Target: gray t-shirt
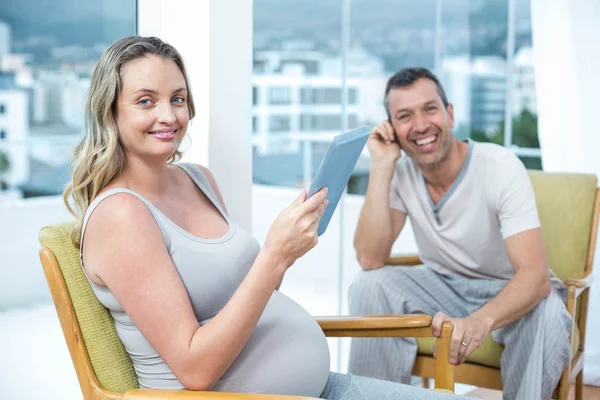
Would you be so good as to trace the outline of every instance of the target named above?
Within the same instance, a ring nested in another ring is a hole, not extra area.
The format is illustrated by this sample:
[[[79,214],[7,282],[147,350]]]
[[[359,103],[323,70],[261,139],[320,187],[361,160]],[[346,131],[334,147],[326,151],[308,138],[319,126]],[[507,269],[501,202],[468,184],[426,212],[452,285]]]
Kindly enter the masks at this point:
[[[474,142],[470,140],[466,160],[455,182],[438,203],[434,204],[426,188],[422,173],[411,159],[404,156],[397,162],[390,192],[390,204],[392,208],[406,213],[411,222],[422,262],[442,274],[455,274],[475,278],[510,279],[514,274],[514,268],[510,262],[505,248],[504,239],[515,234],[540,226],[535,197],[532,185],[526,170],[521,161],[509,150],[495,144]]]
[[[321,329],[309,313],[296,303],[278,291],[274,291],[253,333],[242,351],[230,367],[212,389],[217,391],[283,394],[318,397],[322,392],[328,379],[330,362],[328,345]],[[192,235],[175,224],[148,201],[136,193],[126,189],[114,189],[106,192],[93,201],[86,213],[82,235],[91,213],[101,201],[111,195],[125,192],[137,197],[147,205],[163,234],[168,251],[187,291],[196,317],[201,325],[213,318],[228,302],[250,269],[260,249],[260,245],[250,234],[239,227],[225,214],[210,185],[200,169],[192,164],[179,164],[217,208],[229,224],[229,230],[223,237],[216,239],[205,239]],[[141,388],[180,389],[184,388],[164,361],[142,334],[109,289],[90,282],[93,290],[100,302],[109,309],[114,319],[117,332],[132,360]]]

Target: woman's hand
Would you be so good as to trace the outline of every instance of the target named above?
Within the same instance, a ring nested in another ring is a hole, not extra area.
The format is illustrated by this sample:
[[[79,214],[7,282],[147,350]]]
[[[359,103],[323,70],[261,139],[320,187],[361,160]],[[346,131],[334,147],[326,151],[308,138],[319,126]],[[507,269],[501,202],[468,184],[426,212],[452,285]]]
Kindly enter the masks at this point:
[[[321,218],[328,203],[327,197],[327,188],[323,188],[308,199],[306,190],[302,189],[301,193],[292,204],[282,211],[271,226],[267,235],[263,249],[276,265],[282,265],[287,269],[299,258],[315,246],[318,241],[317,229]]]

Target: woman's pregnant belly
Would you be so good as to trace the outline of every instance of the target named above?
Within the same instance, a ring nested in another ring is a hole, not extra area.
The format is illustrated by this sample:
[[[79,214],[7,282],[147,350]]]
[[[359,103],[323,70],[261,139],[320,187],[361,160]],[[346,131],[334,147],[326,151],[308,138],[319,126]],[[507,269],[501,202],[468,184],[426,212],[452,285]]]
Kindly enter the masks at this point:
[[[322,392],[328,379],[330,363],[328,346],[324,334],[312,316],[295,302],[279,292],[275,291],[247,344],[231,366],[214,387],[213,390],[235,392],[282,394],[318,397]]]

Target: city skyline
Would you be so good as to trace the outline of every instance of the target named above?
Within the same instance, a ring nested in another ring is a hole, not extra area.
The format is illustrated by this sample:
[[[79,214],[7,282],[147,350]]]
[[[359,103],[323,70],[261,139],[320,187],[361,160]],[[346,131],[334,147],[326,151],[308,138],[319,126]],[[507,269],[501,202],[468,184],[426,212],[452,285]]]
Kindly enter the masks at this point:
[[[0,100],[22,103],[18,125],[4,126],[0,117],[0,151],[8,149],[11,168],[7,177],[13,186],[35,180],[48,169],[68,164],[70,151],[83,127],[83,106],[93,67],[105,47],[119,37],[135,33],[135,2],[124,3],[111,0],[98,5],[80,4],[72,0],[58,1],[53,13],[46,15],[47,3],[39,1],[18,2],[10,0],[0,13],[1,28],[0,37]],[[441,36],[435,36],[435,0],[421,2],[380,0],[376,3],[358,0],[352,3],[349,52],[347,58],[348,87],[352,98],[348,110],[348,127],[376,123],[384,117],[382,93],[389,74],[403,67],[419,65],[434,69],[436,40],[442,38],[439,75],[457,112],[457,132],[467,136],[479,130],[485,135],[495,135],[504,120],[505,85],[508,69],[503,51],[506,41],[506,10],[502,10],[504,1],[443,0]],[[254,58],[253,85],[260,98],[253,108],[253,138],[256,172],[258,181],[277,182],[277,177],[264,177],[265,165],[273,164],[270,158],[284,154],[301,156],[308,148],[298,140],[298,134],[321,135],[314,158],[326,147],[325,138],[337,134],[344,126],[341,122],[341,20],[341,1],[327,0],[318,2],[261,0],[254,2]],[[536,107],[531,59],[522,56],[526,61],[516,80],[518,84],[512,114],[517,115],[525,104]],[[531,35],[528,24],[521,21],[517,40],[517,52],[527,51]],[[92,17],[96,20],[84,30],[80,28]],[[317,15],[312,18],[298,18],[307,12]],[[128,20],[122,14],[123,6],[130,12]],[[287,15],[294,19],[294,24],[287,24]],[[302,174],[302,167],[297,167],[294,175]],[[313,101],[304,95],[310,91]],[[7,108],[14,113],[15,104]],[[378,16],[381,23],[373,24]]]

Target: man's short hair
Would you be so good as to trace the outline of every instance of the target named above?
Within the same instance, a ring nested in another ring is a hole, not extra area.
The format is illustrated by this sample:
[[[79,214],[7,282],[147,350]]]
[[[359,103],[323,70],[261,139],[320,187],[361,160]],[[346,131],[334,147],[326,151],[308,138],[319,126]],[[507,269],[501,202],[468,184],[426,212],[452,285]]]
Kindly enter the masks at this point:
[[[446,94],[441,84],[436,76],[432,72],[425,68],[419,67],[412,67],[408,68],[405,68],[396,73],[388,80],[385,93],[385,108],[389,119],[390,117],[388,106],[388,95],[391,90],[395,88],[401,88],[410,86],[420,79],[428,79],[432,81],[436,84],[439,95],[445,107],[447,108],[449,104]]]

